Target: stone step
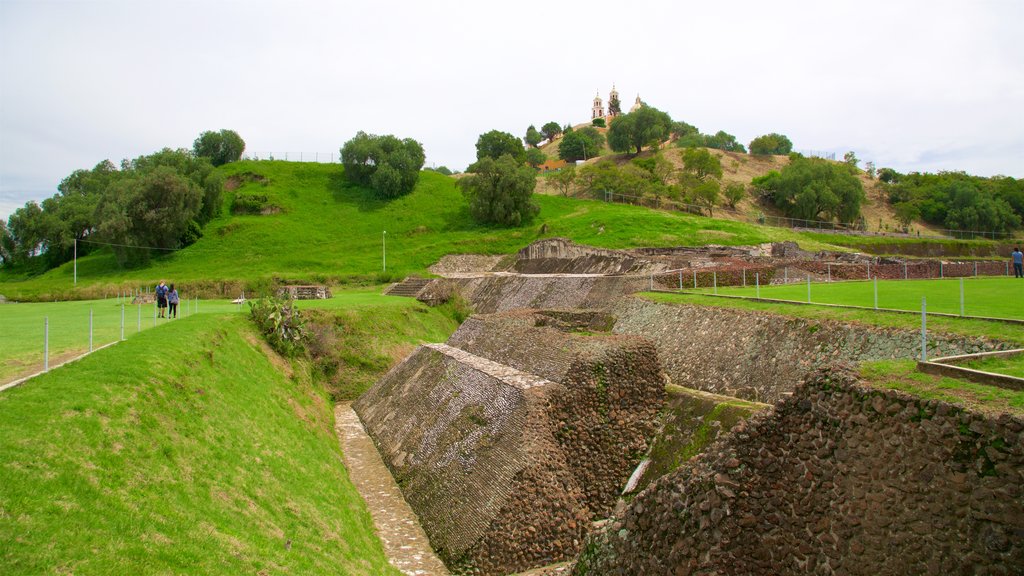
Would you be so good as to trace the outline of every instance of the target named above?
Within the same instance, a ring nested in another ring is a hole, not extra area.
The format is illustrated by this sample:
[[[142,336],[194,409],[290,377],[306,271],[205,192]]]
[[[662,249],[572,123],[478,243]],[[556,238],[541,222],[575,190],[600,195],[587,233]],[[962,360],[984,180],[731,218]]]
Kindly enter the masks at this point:
[[[384,293],[386,295],[411,297],[415,298],[424,287],[431,282],[431,279],[421,278],[407,278],[401,282],[394,284],[387,289]]]

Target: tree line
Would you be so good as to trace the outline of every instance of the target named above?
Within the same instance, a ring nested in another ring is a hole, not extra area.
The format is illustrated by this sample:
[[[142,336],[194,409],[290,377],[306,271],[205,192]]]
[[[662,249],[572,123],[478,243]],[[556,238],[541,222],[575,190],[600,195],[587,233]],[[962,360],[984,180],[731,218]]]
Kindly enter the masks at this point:
[[[195,140],[192,150],[166,148],[156,153],[121,162],[120,167],[106,159],[91,169],[80,169],[65,177],[57,187],[58,193],[40,203],[31,200],[5,220],[0,219],[0,260],[6,268],[23,268],[27,272],[41,272],[70,261],[76,251],[82,255],[109,244],[120,266],[132,266],[148,262],[152,248],[175,249],[191,244],[201,237],[203,226],[220,213],[223,182],[215,167],[239,159],[244,150],[244,141],[233,130],[222,130],[218,132],[204,132]]]

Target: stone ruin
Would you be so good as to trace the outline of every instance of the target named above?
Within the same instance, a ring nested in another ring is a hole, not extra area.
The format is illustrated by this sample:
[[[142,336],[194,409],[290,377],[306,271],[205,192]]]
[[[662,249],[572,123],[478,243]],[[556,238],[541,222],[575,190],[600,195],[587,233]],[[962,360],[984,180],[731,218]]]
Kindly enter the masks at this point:
[[[516,313],[472,316],[445,344],[425,345],[392,370],[353,405],[443,561],[455,571],[482,574],[507,574],[575,557],[592,521],[608,517],[626,481],[648,449],[665,396],[665,382],[655,348],[643,339],[600,332],[611,323],[605,314],[521,311]]]
[[[277,289],[276,294],[278,297],[299,300],[331,299],[332,295],[328,287],[320,285],[293,285],[289,286],[283,286]]]

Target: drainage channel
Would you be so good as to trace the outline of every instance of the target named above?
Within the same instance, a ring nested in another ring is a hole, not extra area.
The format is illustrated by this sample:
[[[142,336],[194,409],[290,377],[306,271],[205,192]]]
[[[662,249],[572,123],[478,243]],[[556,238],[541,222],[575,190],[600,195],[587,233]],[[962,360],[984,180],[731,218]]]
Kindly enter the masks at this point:
[[[447,575],[448,571],[433,551],[416,515],[405,500],[397,484],[382,460],[372,440],[367,434],[350,403],[341,403],[335,407],[335,428],[342,448],[345,464],[354,485],[366,503],[390,563],[405,574],[421,576]]]

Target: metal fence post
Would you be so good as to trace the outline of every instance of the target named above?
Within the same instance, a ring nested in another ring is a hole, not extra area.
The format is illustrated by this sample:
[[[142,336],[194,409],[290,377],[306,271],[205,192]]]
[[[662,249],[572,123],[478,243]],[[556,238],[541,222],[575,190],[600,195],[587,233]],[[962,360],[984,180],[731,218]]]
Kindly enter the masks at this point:
[[[653,291],[653,274],[652,272],[650,276],[649,289],[651,291]]]
[[[807,303],[811,303],[811,281],[810,276],[808,273],[806,281],[807,291]]]
[[[944,266],[942,261],[940,259],[940,278],[944,278]]]
[[[717,295],[717,271],[713,271],[713,278],[714,294]]]
[[[745,289],[746,285],[746,275],[745,268],[742,270],[743,274],[743,286]]]
[[[977,277],[978,275],[978,264],[976,260],[974,263],[974,276]]]
[[[960,316],[964,316],[965,314],[964,284],[964,280],[962,276],[959,283],[960,309]]]
[[[905,259],[904,264],[904,278],[905,280],[908,279],[907,263]]]
[[[827,282],[831,282],[831,264],[829,263],[827,263]]]
[[[784,267],[784,284],[788,284],[788,266],[786,267]]]
[[[877,275],[873,280],[874,303],[874,309],[877,310],[878,308],[878,286]]]
[[[694,289],[695,291],[698,287],[697,282],[697,274],[695,268],[693,271],[693,279]]]
[[[927,362],[927,347],[926,324],[926,297],[922,295],[921,314],[921,362]]]
[[[49,332],[48,317],[44,317],[44,372],[48,372],[49,368],[48,336]]]
[[[682,290],[683,286],[682,285],[682,270],[680,269],[678,273],[678,282],[679,290]]]
[[[871,280],[871,273],[870,260],[867,264],[867,279]]]
[[[759,276],[759,272],[755,273],[756,294],[756,298],[760,300],[760,293]]]

